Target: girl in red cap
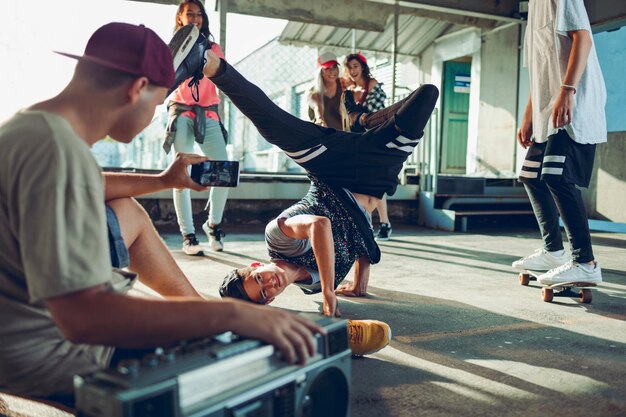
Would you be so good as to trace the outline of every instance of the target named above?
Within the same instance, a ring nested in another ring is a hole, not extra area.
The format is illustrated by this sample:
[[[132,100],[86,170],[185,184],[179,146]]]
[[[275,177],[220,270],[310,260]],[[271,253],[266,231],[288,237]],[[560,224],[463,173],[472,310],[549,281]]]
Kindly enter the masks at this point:
[[[309,116],[312,121],[321,126],[330,127],[339,130],[343,129],[342,122],[341,101],[344,88],[343,79],[339,77],[339,71],[337,57],[331,52],[324,52],[319,55],[317,62],[318,71],[317,71],[314,84],[310,91],[309,100]]]

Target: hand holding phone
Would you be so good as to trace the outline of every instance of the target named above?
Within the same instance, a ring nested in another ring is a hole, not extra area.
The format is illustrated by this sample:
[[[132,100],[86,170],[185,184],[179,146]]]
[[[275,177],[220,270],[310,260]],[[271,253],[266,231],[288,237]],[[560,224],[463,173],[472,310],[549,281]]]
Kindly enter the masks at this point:
[[[220,187],[237,187],[239,180],[239,161],[221,161],[209,160],[200,163],[191,165],[191,179],[203,186]]]

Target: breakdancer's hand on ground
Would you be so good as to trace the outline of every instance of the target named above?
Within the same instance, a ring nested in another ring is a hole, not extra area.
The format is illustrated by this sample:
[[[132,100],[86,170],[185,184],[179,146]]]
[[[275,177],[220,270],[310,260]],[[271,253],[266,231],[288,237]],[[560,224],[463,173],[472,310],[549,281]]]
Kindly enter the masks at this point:
[[[323,315],[330,317],[340,317],[341,315],[338,306],[338,301],[336,295],[331,291],[323,294]]]
[[[343,284],[339,286],[335,289],[335,294],[351,297],[363,297],[367,296],[367,291],[370,273],[370,263],[367,257],[362,256],[355,262],[354,269],[355,272],[354,277],[354,281]]]
[[[339,286],[335,291],[335,295],[341,295],[351,297],[363,297],[367,296],[367,292],[359,287],[352,283],[347,283]]]

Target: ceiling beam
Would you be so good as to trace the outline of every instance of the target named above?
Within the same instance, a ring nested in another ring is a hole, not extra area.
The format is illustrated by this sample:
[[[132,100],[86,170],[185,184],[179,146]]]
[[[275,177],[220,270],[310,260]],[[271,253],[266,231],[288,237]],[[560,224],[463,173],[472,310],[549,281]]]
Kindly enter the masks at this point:
[[[229,12],[282,19],[301,22],[352,28],[382,32],[388,17],[392,14],[395,0],[228,0]],[[476,1],[448,0],[403,0],[398,2],[401,14],[409,14],[459,24],[488,29],[493,27],[500,22],[514,22],[519,21],[517,17],[518,0],[486,0]],[[626,1],[604,0],[584,0],[594,32],[613,30],[626,25]],[[178,4],[180,0],[128,0],[133,1],[163,4]]]
[[[382,1],[346,0],[339,2],[335,0],[266,0],[262,1],[254,0],[228,0],[228,6],[229,12],[259,16],[280,18],[299,22],[381,32],[385,30],[388,18],[394,11],[393,1],[389,2]],[[451,13],[450,11],[436,10],[415,7],[407,2],[400,2],[399,13],[444,21],[455,24],[465,25],[488,29],[492,28],[497,24],[497,20],[505,19],[498,16],[492,16],[488,18],[467,12],[459,13]]]
[[[594,33],[610,30],[614,30],[626,25],[626,1],[592,0],[585,0],[585,5],[592,24],[592,28]]]
[[[377,4],[361,0],[273,0],[228,0],[228,11],[236,13],[277,18],[306,23],[353,28],[364,30],[380,32],[384,31],[388,17],[393,10],[392,6]]]
[[[384,4],[393,4],[397,3],[401,7],[443,13],[448,14],[448,13],[484,19],[509,22],[519,20],[518,6],[519,0],[490,0],[470,1],[448,0],[370,0],[368,1]]]
[[[498,21],[482,17],[459,13],[455,13],[450,10],[444,12],[411,7],[400,6],[400,14],[416,16],[460,25],[464,25],[476,27],[483,29],[490,29],[495,27],[498,23]]]

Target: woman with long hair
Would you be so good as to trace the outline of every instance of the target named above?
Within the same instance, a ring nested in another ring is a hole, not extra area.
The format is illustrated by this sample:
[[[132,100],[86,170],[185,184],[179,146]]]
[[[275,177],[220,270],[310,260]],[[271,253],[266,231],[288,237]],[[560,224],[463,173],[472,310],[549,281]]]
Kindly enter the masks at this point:
[[[344,89],[343,80],[339,75],[339,71],[337,57],[331,52],[324,52],[319,55],[317,62],[318,69],[315,76],[314,84],[309,93],[309,116],[312,121],[321,126],[334,128],[338,130],[342,130],[341,98]]]
[[[219,97],[215,85],[206,77],[199,80],[198,84],[184,82],[173,92],[168,105],[169,117],[164,147],[167,153],[173,147],[176,152],[193,153],[196,142],[202,153],[214,160],[227,160],[225,131],[218,114]],[[177,219],[183,239],[183,251],[189,255],[203,255],[203,251],[196,236],[193,220],[190,191],[186,189],[182,190],[175,189],[173,193]],[[209,29],[209,20],[203,4],[200,0],[184,0],[179,5],[175,18],[175,31],[190,24],[195,25],[207,40],[211,50],[219,57],[224,56],[220,46],[213,41],[213,37]],[[215,251],[223,251],[222,237],[225,235],[219,227],[221,222],[228,194],[228,188],[212,187],[207,202],[208,218],[202,227],[208,238],[210,248]]]

